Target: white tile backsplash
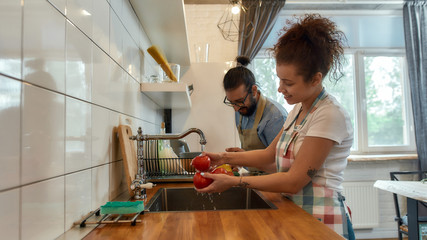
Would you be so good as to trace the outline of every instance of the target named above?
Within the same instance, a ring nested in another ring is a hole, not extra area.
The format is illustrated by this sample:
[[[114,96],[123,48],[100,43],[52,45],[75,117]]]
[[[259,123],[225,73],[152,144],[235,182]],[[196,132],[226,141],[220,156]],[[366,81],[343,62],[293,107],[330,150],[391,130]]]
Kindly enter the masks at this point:
[[[0,15],[0,37],[1,41],[0,48],[0,73],[1,73],[17,78],[21,78],[21,38],[22,16],[20,1],[12,0],[2,0],[0,3],[1,14]]]
[[[92,38],[92,31],[93,23],[92,25],[94,9],[93,4],[93,0],[67,0],[67,16],[69,20],[83,32],[90,38]]]
[[[109,82],[109,92],[107,96],[108,96],[109,101],[107,105],[108,106],[113,109],[117,111],[122,112],[123,110],[123,104],[127,104],[124,101],[124,79],[125,75],[124,71],[116,62],[112,61],[110,61],[110,74],[109,79],[105,80]]]
[[[73,223],[81,221],[83,217],[89,213],[91,209],[91,201],[92,189],[91,178],[92,174],[90,169],[88,170],[82,171],[65,176],[65,231],[73,227]]]
[[[105,120],[109,118],[109,112],[107,109],[93,105],[92,106],[92,167],[98,166],[104,164],[109,163],[111,158],[112,144],[111,140],[112,132],[112,128],[109,123],[110,122]]]
[[[0,91],[2,100],[0,102],[0,126],[6,126],[2,128],[2,133],[0,136],[0,167],[0,190],[18,186],[20,182],[20,143],[21,136],[20,132],[21,110],[21,82],[0,75]]]
[[[137,126],[142,126],[145,134],[158,128],[163,115],[155,103],[139,91],[140,74],[151,68],[145,66],[144,54],[151,43],[127,0],[62,0],[3,0],[0,5],[0,41],[0,124],[3,133],[0,138],[0,230],[2,239],[56,239],[90,211],[94,210],[127,190],[122,158],[117,133],[113,129],[121,124],[129,124],[136,135]]]
[[[125,0],[111,0],[110,1],[109,0],[111,7],[117,15],[117,17],[118,15],[121,19],[122,17],[123,1]]]
[[[25,184],[64,174],[65,134],[65,99],[64,95],[56,93],[27,84],[23,84],[23,91],[22,116],[22,131],[21,135],[22,139],[22,168],[21,183]]]
[[[14,189],[4,192],[0,192],[0,230],[2,239],[10,239],[12,240],[19,239],[19,233],[20,225],[19,227],[20,205],[20,189]]]
[[[69,22],[67,20],[66,30],[66,69],[67,73],[66,78],[66,94],[88,101],[91,101],[92,73],[92,50],[93,44],[82,32]]]
[[[37,240],[54,239],[64,232],[64,226],[65,220],[64,215],[64,204],[65,200],[64,195],[65,195],[64,188],[64,177],[59,177],[44,181],[22,187],[22,208],[21,231],[21,239],[32,239]]]
[[[91,105],[85,102],[68,97],[66,97],[66,120],[65,155],[65,172],[67,173],[77,171],[91,167],[92,141],[91,135],[92,131],[91,114]]]
[[[93,70],[92,93],[92,102],[104,106],[111,106],[110,102],[112,101],[109,94],[110,80],[109,75],[110,77],[110,64],[112,64],[109,56],[99,48],[96,46],[93,47]]]
[[[50,3],[45,0],[34,0],[30,1],[25,1],[24,9],[23,36],[23,79],[31,83],[53,90],[61,92],[65,92],[65,21],[64,16],[55,9]]]
[[[107,53],[109,53],[109,37],[110,15],[110,10],[108,2],[105,0],[93,0],[93,16],[92,14],[93,21],[92,38],[95,43],[102,49]]]
[[[109,52],[112,59],[114,59],[121,67],[123,64],[123,36],[125,33],[124,27],[121,22],[119,18],[114,11],[110,10],[110,50]]]
[[[46,0],[52,4],[52,6],[53,6],[64,15],[66,15],[66,0]]]
[[[107,202],[109,201],[109,165],[103,165],[98,167],[92,168],[92,198],[91,209],[92,211],[98,208],[103,205]]]

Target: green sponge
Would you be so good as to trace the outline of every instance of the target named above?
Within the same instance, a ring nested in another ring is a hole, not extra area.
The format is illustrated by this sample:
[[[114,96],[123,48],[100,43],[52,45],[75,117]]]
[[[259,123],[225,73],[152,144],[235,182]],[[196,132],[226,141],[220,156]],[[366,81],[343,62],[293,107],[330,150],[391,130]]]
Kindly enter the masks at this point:
[[[129,201],[125,202],[107,202],[105,205],[101,206],[101,214],[128,214],[140,212],[144,210],[144,202],[142,201],[138,201],[132,202]]]

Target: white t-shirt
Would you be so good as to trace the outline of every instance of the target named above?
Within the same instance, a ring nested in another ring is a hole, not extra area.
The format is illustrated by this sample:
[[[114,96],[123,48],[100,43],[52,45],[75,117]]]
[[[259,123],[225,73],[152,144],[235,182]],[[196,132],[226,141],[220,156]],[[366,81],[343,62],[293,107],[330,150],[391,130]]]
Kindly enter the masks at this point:
[[[329,154],[321,167],[317,172],[312,181],[317,184],[327,187],[339,192],[342,191],[343,172],[347,165],[347,158],[350,154],[350,149],[353,142],[353,127],[349,115],[333,96],[329,95],[320,103],[317,110],[308,116],[304,125],[300,130],[299,136],[296,140],[293,151],[296,157],[305,137],[306,136],[319,137],[332,140],[336,143],[332,148]],[[299,102],[289,114],[285,123],[285,128],[292,122],[298,113],[301,106]]]

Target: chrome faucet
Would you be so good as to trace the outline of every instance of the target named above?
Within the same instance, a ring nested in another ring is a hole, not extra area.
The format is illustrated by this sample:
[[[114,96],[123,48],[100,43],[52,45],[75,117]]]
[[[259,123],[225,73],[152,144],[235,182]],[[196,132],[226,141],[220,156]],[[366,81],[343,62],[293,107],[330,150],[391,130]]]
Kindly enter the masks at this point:
[[[195,133],[199,134],[200,137],[201,151],[204,151],[204,148],[207,142],[205,138],[204,134],[200,129],[196,128],[191,128],[187,130],[180,134],[170,134],[150,135],[143,135],[143,140],[154,140],[175,139],[179,139],[183,138],[191,133]]]
[[[143,135],[141,127],[139,127],[137,132],[138,134],[134,136],[128,137],[132,140],[137,140],[137,157],[138,165],[137,173],[134,180],[132,182],[130,187],[134,192],[134,199],[146,199],[146,189],[152,188],[153,184],[146,182],[146,176],[144,170],[143,145],[143,141],[152,140],[178,139],[183,138],[191,133],[197,133],[200,137],[201,151],[204,151],[204,148],[207,142],[205,138],[204,134],[200,129],[196,128],[191,128],[187,130],[180,134],[172,134],[150,135]]]

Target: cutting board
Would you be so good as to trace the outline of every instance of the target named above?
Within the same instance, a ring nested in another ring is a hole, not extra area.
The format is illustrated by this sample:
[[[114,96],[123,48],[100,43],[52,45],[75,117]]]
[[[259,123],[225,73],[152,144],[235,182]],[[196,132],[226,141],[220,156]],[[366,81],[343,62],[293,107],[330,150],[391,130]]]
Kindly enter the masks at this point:
[[[134,194],[130,187],[133,180],[134,180],[137,173],[138,167],[136,147],[136,141],[130,139],[132,135],[132,131],[130,127],[126,125],[119,125],[117,130],[118,132],[121,151],[123,158],[124,163],[124,167],[128,189],[130,196],[133,196]]]

